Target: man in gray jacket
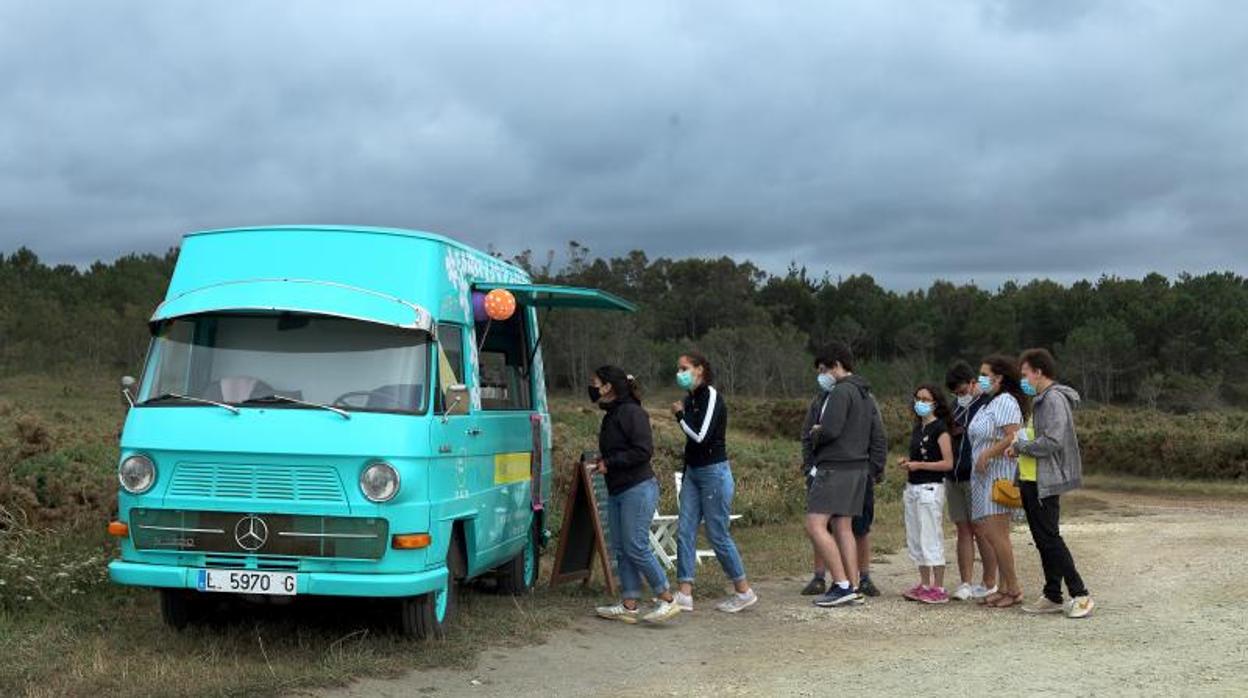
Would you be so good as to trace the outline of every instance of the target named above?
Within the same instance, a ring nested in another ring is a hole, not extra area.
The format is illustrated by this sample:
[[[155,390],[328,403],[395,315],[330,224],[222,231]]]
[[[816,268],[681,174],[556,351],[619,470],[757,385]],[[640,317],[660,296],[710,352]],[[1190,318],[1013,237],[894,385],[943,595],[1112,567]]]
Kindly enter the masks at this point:
[[[875,597],[881,594],[870,578],[871,544],[870,534],[874,519],[874,486],[883,481],[887,458],[887,442],[878,405],[867,385],[866,389],[873,411],[869,447],[870,476],[867,483],[862,513],[852,518],[851,527],[855,539],[860,581],[857,588],[864,596]],[[832,366],[825,363],[829,358],[815,360],[815,369],[819,378],[819,391],[808,408],[801,434],[802,458],[802,469],[808,493],[813,484],[816,465],[813,444],[813,427],[821,421],[832,391],[838,386],[832,375]],[[813,577],[801,591],[801,595],[818,596],[827,591],[826,572],[827,568],[816,546],[813,556]],[[866,384],[865,380],[852,375],[841,385],[862,388],[857,383]]]
[[[1094,604],[1077,570],[1071,553],[1060,533],[1060,495],[1080,487],[1082,483],[1082,461],[1072,413],[1080,404],[1080,396],[1074,389],[1056,382],[1056,363],[1049,351],[1042,349],[1024,351],[1020,359],[1023,391],[1033,397],[1034,439],[1025,439],[1022,430],[1012,449],[1014,455],[1032,456],[1037,460],[1035,481],[1021,480],[1019,484],[1024,508],[1035,545],[1040,555],[1045,577],[1043,596],[1033,603],[1022,607],[1028,613],[1065,613],[1070,618],[1084,618],[1091,614]],[[1072,599],[1063,606],[1062,587],[1063,579]]]
[[[866,380],[853,374],[853,354],[845,344],[831,343],[816,358],[817,377],[824,395],[817,412],[812,410],[803,438],[804,459],[809,461],[811,481],[807,493],[806,529],[818,556],[825,562],[834,579],[827,592],[815,599],[815,605],[830,607],[862,602],[857,545],[852,526],[853,517],[862,515],[870,480],[882,471],[886,448],[879,411]]]

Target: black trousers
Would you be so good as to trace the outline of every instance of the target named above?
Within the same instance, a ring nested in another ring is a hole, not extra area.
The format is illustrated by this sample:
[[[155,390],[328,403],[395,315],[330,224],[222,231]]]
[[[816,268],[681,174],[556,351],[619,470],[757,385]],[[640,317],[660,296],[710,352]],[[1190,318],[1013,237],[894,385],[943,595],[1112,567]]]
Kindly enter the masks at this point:
[[[1062,585],[1063,579],[1071,597],[1085,596],[1088,592],[1076,568],[1071,554],[1059,531],[1060,505],[1058,495],[1040,499],[1036,482],[1019,482],[1023,506],[1034,543],[1040,555],[1045,578],[1044,596],[1055,603],[1062,603]]]

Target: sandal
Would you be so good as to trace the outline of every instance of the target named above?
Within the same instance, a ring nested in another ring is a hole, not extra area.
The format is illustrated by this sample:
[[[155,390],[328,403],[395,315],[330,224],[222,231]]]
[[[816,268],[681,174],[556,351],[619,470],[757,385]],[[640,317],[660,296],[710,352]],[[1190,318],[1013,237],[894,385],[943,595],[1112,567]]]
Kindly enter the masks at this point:
[[[1004,593],[997,591],[975,601],[976,603],[982,606],[994,607],[996,603],[1006,596]]]
[[[987,604],[990,607],[996,609],[1003,609],[1022,604],[1024,600],[1024,595],[1022,591],[1012,594],[1002,594],[1001,597],[994,602]]]

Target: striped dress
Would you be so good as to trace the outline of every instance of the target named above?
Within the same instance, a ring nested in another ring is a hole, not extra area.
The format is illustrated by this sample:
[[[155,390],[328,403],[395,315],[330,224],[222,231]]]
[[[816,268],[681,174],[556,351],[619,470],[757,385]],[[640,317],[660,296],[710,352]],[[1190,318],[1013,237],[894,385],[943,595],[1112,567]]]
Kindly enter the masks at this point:
[[[1022,424],[1022,412],[1016,398],[1006,392],[997,396],[979,411],[968,427],[967,435],[971,440],[973,462],[977,462],[981,454],[1005,437],[1005,426]],[[972,520],[979,520],[994,514],[1012,514],[1014,510],[994,503],[991,498],[992,483],[998,479],[1015,480],[1018,466],[1017,459],[1008,458],[1003,455],[989,461],[986,472],[981,473],[973,468],[971,478],[972,504]]]

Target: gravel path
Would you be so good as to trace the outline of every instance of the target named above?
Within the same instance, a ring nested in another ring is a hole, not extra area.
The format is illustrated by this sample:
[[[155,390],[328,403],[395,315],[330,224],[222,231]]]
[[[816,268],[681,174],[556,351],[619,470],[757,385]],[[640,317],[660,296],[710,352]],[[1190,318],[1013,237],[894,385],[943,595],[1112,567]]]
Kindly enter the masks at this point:
[[[776,579],[759,582],[760,604],[736,617],[717,612],[707,604],[663,628],[628,626],[587,617],[538,646],[486,652],[474,670],[412,673],[398,680],[366,680],[327,696],[490,695],[586,696],[725,695],[933,694],[982,695],[993,693],[1072,695],[1160,694],[1248,695],[1248,598],[1243,581],[1248,574],[1248,503],[1158,499],[1097,492],[1076,494],[1085,512],[1062,527],[1099,606],[1094,618],[1076,622],[1060,616],[1034,617],[959,603],[933,608],[904,601],[895,592],[912,584],[913,570],[901,554],[872,571],[887,595],[864,607],[827,610],[814,608],[795,592],[804,580]],[[1038,560],[1025,528],[1016,528],[1014,539],[1028,598],[1040,592]]]

